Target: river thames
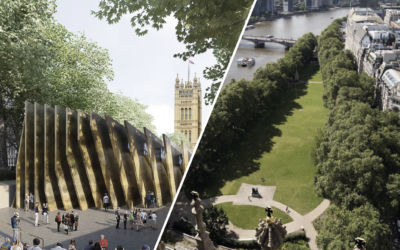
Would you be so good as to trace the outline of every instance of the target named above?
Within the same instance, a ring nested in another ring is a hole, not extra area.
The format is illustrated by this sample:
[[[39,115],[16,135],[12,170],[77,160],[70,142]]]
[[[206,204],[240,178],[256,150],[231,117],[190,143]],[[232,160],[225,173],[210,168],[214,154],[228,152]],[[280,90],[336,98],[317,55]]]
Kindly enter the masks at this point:
[[[256,35],[261,36],[272,35],[276,37],[290,39],[290,38],[297,39],[306,33],[311,32],[318,36],[331,22],[333,18],[341,18],[347,15],[350,9],[348,8],[338,8],[319,12],[315,12],[301,15],[295,15],[270,21],[253,24],[255,28],[244,32],[244,35]],[[272,43],[265,43],[265,48],[254,48],[254,44],[249,41],[241,40],[226,78],[224,85],[230,82],[231,78],[238,80],[242,78],[249,80],[251,80],[254,73],[258,67],[263,67],[270,62],[275,62],[280,58],[284,57],[286,51],[283,45]],[[255,58],[256,62],[254,66],[246,67],[237,66],[237,59],[241,57],[246,57]]]

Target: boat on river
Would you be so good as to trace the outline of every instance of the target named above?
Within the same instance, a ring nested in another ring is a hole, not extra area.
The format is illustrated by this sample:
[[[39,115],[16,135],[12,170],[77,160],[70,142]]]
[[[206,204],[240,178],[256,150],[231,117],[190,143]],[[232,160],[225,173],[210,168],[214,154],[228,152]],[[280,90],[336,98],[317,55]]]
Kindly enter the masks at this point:
[[[249,57],[243,58],[242,57],[237,60],[237,65],[240,66],[244,67],[249,66],[253,66],[255,63],[255,59],[253,58],[247,58]]]

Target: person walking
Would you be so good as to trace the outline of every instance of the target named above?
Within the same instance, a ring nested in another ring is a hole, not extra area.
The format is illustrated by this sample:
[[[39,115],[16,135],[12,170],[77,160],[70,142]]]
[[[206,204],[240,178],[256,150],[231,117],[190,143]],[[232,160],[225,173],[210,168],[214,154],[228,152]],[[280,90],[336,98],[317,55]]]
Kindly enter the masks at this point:
[[[29,198],[30,206],[30,210],[33,210],[34,208],[34,196],[31,192]]]
[[[36,202],[36,205],[34,209],[35,213],[35,227],[39,226],[41,224],[38,224],[39,218],[39,204],[40,203]]]
[[[13,217],[11,217],[11,223],[13,230],[13,242],[15,242],[18,238],[19,240],[19,233],[17,223],[19,220],[19,213],[17,212],[15,212]]]
[[[152,216],[152,211],[150,210],[147,217],[147,222],[148,228],[152,227],[153,223]]]
[[[105,211],[108,211],[109,202],[109,198],[106,192],[105,195],[103,198],[103,205],[105,209]]]
[[[137,210],[136,213],[136,219],[137,231],[139,231],[139,227],[141,223],[141,217],[140,210]]]
[[[63,215],[64,219],[63,221],[64,225],[64,229],[66,232],[68,236],[69,232],[68,233],[69,226],[69,214],[67,213],[66,212],[65,216]]]
[[[151,193],[149,190],[147,194],[146,193],[146,197],[147,205],[146,203],[147,206],[145,207],[150,207],[151,206],[151,202],[152,198]]]
[[[130,230],[133,230],[134,214],[134,213],[133,209],[131,209],[129,214],[130,226]]]
[[[49,224],[49,208],[48,203],[45,204],[46,206],[47,211],[46,209],[47,212],[47,219],[46,223]]]
[[[120,215],[119,210],[121,208],[118,207],[115,212],[115,216],[117,221],[116,229],[120,229],[119,226],[120,219]]]
[[[101,239],[97,242],[99,243],[102,250],[107,250],[108,245],[108,241],[106,240],[104,235],[102,233],[101,235]],[[96,249],[96,246],[95,247]]]
[[[42,216],[43,214],[43,224],[47,224],[48,220],[48,214],[47,210],[48,211],[47,207],[45,203],[43,203]]]
[[[143,210],[141,214],[142,220],[143,228],[146,228],[147,218],[147,214],[145,210]]]
[[[73,231],[73,227],[75,223],[75,220],[74,213],[75,212],[71,211],[70,216],[70,225],[69,223],[70,227],[70,231]]]
[[[60,228],[61,220],[60,212],[58,212],[55,218],[55,222],[57,223],[57,228],[58,232],[60,232]]]
[[[151,203],[151,208],[155,208],[155,198],[152,198]]]
[[[75,231],[77,231],[77,228],[79,224],[78,222],[79,218],[79,216],[77,212],[76,211],[74,216],[75,224]]]
[[[124,229],[126,229],[127,222],[128,218],[128,212],[126,209],[126,213],[124,215]]]
[[[30,211],[29,206],[29,196],[26,192],[25,197],[25,207],[24,211]]]
[[[157,224],[156,226],[156,224],[157,220],[156,222],[157,217],[156,212],[152,212],[154,213],[150,216],[152,216],[153,224],[152,228],[156,229]]]

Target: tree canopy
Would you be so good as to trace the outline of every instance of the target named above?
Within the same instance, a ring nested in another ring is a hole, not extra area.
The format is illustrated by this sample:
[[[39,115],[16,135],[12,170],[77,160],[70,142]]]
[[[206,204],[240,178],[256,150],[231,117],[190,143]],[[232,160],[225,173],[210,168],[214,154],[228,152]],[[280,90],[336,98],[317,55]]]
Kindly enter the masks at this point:
[[[206,103],[212,103],[235,47],[240,34],[243,28],[253,2],[252,0],[236,0],[230,1],[214,0],[210,1],[194,0],[190,1],[170,0],[152,0],[138,1],[130,0],[126,1],[118,0],[102,0],[99,4],[99,10],[91,12],[98,18],[107,20],[110,25],[119,22],[122,16],[128,14],[132,14],[131,24],[138,36],[144,35],[148,32],[147,27],[151,27],[157,30],[162,29],[168,16],[173,16],[178,22],[175,28],[178,41],[186,44],[186,51],[173,55],[184,60],[212,49],[214,55],[218,63],[206,68],[203,73],[205,78],[213,81],[212,86],[208,89],[205,95]]]

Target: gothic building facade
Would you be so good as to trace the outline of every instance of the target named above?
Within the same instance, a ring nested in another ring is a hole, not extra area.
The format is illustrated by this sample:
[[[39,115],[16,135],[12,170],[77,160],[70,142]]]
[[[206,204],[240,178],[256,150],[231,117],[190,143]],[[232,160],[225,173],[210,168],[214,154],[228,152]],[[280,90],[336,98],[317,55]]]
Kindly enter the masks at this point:
[[[180,132],[186,135],[193,148],[194,148],[200,135],[202,128],[201,119],[202,121],[202,93],[200,80],[195,76],[193,82],[189,80],[184,82],[183,78],[179,81],[178,74],[175,83],[175,107],[174,132]]]

